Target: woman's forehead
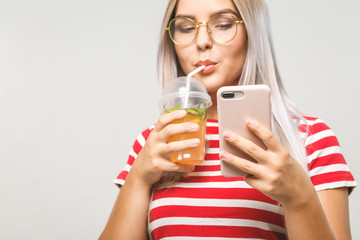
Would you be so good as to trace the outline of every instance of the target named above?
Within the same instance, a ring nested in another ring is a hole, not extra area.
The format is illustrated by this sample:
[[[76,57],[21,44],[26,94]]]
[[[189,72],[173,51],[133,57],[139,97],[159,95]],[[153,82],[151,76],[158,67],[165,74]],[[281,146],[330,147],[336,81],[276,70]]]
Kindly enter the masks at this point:
[[[194,19],[201,20],[208,18],[216,14],[221,13],[230,13],[237,14],[237,10],[232,0],[178,0],[177,5],[175,12],[175,16],[185,16],[190,17]]]

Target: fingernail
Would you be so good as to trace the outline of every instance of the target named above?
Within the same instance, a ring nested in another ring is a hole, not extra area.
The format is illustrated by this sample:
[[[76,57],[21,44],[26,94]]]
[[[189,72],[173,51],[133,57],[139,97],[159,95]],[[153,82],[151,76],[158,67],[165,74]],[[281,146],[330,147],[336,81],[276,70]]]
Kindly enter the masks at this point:
[[[226,158],[227,157],[227,153],[223,151],[221,151],[219,155],[221,159],[222,158]]]
[[[179,117],[183,117],[186,116],[187,113],[186,110],[179,110],[178,115]]]
[[[193,130],[197,131],[199,129],[199,125],[198,124],[194,124],[191,126]]]
[[[252,119],[248,119],[246,123],[247,123],[248,126],[253,127],[256,122],[256,121]]]
[[[225,139],[229,139],[233,136],[232,135],[229,131],[225,131],[223,135],[223,136]]]
[[[193,146],[198,146],[200,143],[200,139],[195,139],[193,142]]]

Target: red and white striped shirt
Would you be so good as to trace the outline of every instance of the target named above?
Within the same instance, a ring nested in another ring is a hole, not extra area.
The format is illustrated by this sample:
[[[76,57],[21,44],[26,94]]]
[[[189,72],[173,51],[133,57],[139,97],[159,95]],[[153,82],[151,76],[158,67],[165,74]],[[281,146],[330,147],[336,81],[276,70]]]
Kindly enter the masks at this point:
[[[250,186],[241,178],[224,178],[220,171],[218,122],[214,120],[208,120],[206,138],[208,142],[204,163],[196,167],[194,172],[189,173],[187,177],[167,187],[159,187],[153,191],[149,212],[149,223],[148,227],[150,238],[171,240],[175,239],[190,240],[213,239],[286,239],[286,230],[284,224],[283,210],[280,204]],[[330,189],[341,187],[353,187],[357,185],[341,153],[337,139],[333,132],[324,122],[317,118],[305,116],[308,125],[309,133],[305,134],[305,125],[301,125],[299,129],[305,138],[305,142],[310,176],[316,190]],[[130,153],[126,167],[115,180],[115,184],[123,184],[131,167],[152,129],[151,127],[138,136]]]

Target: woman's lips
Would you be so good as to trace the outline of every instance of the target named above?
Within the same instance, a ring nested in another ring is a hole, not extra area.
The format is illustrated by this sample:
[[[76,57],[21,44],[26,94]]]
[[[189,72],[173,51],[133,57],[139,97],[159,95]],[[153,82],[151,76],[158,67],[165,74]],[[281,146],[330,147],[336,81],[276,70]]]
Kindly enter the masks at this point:
[[[211,73],[212,72],[213,72],[216,67],[216,63],[215,65],[207,65],[202,71],[202,73],[207,74]]]
[[[207,66],[201,71],[203,74],[208,74],[214,71],[217,65],[217,62],[212,61],[208,59],[207,60],[201,61],[201,60],[196,63],[197,68],[198,67],[202,65],[203,65]]]

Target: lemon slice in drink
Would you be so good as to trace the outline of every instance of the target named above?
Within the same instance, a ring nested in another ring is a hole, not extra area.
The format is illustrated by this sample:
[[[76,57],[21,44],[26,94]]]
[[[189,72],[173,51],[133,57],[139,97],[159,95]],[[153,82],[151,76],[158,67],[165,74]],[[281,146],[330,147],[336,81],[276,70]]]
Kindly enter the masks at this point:
[[[200,119],[198,118],[196,119],[191,121],[191,123],[199,123],[200,121]]]

